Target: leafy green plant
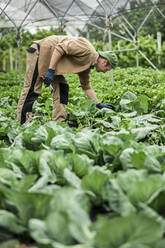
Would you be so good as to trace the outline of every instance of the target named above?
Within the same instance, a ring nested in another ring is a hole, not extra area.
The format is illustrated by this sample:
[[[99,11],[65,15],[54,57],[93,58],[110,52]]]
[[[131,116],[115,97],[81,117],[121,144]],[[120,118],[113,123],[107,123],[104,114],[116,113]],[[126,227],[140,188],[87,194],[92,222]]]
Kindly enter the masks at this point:
[[[97,109],[94,101],[88,99],[76,83],[78,79],[76,75],[67,75],[66,77],[70,85],[69,100],[67,112],[72,120],[76,119],[79,124],[77,129],[70,128],[67,123],[57,123],[51,120],[52,103],[49,89],[44,87],[33,109],[33,117],[30,123],[20,126],[16,119],[16,111],[18,99],[22,86],[16,80],[16,73],[0,76],[0,94],[1,100],[0,125],[0,239],[3,245],[13,245],[13,247],[22,242],[44,248],[93,248],[97,247],[136,248],[164,248],[165,241],[164,237],[165,231],[164,193],[165,183],[165,145],[164,104],[165,94],[164,87],[165,73],[143,68],[132,68],[122,69],[118,67],[114,71],[114,83],[110,82],[110,73],[98,74],[95,70],[91,70],[91,83],[97,95],[101,102],[115,104],[116,111],[109,109]]]

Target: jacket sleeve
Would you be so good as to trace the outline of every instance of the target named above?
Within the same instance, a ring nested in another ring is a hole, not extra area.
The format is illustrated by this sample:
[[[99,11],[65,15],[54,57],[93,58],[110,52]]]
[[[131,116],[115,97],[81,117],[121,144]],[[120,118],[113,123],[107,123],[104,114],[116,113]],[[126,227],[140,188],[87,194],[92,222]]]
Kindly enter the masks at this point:
[[[80,81],[80,88],[81,86],[83,90],[88,90],[92,88],[90,82],[90,69],[88,69],[82,72],[78,73]]]
[[[76,38],[71,39],[67,39],[57,44],[54,50],[51,58],[50,65],[56,65],[58,62],[61,56],[65,55],[80,56],[86,56],[90,54],[90,51],[88,43],[87,45],[88,41],[84,38]]]

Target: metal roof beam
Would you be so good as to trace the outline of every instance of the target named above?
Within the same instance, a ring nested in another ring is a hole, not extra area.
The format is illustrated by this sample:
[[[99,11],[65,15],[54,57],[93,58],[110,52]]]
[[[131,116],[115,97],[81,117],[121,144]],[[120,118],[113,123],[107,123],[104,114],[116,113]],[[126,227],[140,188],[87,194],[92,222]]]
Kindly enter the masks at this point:
[[[152,8],[148,13],[139,27],[137,31],[138,32],[139,32],[147,20],[149,16],[150,16],[154,9],[154,7],[152,7]]]
[[[75,1],[76,0],[72,0],[71,4],[69,5],[64,14],[64,18],[65,16],[65,15],[69,10],[72,6]]]
[[[6,8],[7,8],[11,1],[12,0],[9,0],[6,5],[2,10],[0,14],[0,17],[2,13],[6,14],[4,12]]]
[[[17,30],[17,27],[15,23],[8,15],[1,7],[0,8],[2,11],[13,25],[14,25],[14,26]]]
[[[40,0],[36,0],[26,15],[22,21],[19,27],[20,29],[21,27],[28,16],[32,10],[39,1]]]
[[[45,6],[46,6],[46,7],[57,19],[58,25],[60,25],[59,20],[59,19],[58,15],[54,9],[53,10],[47,0],[40,0],[41,3]]]

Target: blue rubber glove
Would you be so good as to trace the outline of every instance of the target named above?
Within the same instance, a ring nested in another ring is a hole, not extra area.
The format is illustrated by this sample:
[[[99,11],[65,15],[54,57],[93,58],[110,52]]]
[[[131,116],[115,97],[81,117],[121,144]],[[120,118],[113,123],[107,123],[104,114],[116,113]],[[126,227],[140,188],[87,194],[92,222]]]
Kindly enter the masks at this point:
[[[111,104],[105,104],[99,103],[95,105],[97,106],[96,107],[100,109],[105,108],[106,108],[110,109],[115,110],[115,106]]]
[[[48,72],[46,74],[44,79],[43,80],[45,84],[45,87],[51,86],[50,85],[52,82],[54,78],[54,76],[55,70],[51,69],[48,69]]]

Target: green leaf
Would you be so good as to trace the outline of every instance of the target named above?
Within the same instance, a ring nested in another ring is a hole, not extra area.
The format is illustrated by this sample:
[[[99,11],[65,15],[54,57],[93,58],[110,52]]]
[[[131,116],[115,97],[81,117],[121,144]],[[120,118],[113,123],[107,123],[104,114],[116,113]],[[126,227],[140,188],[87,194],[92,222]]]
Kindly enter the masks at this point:
[[[125,149],[121,154],[120,157],[120,161],[122,165],[123,169],[135,168],[140,169],[146,169],[150,172],[161,172],[161,166],[159,162],[152,153],[153,152],[147,151],[147,147],[141,146],[140,148],[140,146],[136,148],[138,149],[129,148]],[[148,148],[151,148],[151,146],[148,146]]]
[[[148,217],[153,219],[157,222],[162,226],[163,230],[165,230],[165,220],[158,212],[154,210],[150,207],[143,203],[139,203],[138,208],[139,212]]]
[[[131,157],[130,158],[131,161],[133,165],[134,166],[139,169],[144,169],[145,159],[146,161],[147,156],[144,151],[137,151],[133,150],[135,151],[133,152]],[[149,166],[150,168],[150,163]]]
[[[45,127],[46,126],[40,126],[36,131],[34,134],[34,135],[31,140],[33,142],[31,143],[36,143],[37,145],[43,143],[41,142],[45,142],[45,141],[48,137],[48,133]]]
[[[134,102],[133,107],[134,105],[134,110],[137,111],[138,115],[139,114],[147,113],[148,111],[148,97],[144,95],[139,95],[141,96],[138,96]]]
[[[103,187],[106,181],[108,180],[110,173],[109,171],[105,171],[103,168],[97,167],[93,167],[95,168],[92,168],[88,175],[84,176],[81,182],[81,186],[84,190],[88,190],[91,191],[96,194],[96,195],[101,197],[102,195],[102,193]]]
[[[5,168],[0,168],[0,182],[13,188],[18,191],[27,191],[30,187],[35,181],[37,177],[37,175],[23,175],[21,176],[15,172],[9,169]]]
[[[107,151],[107,152],[115,157],[116,157],[116,154],[120,151],[122,146],[123,146],[124,143],[123,142],[120,138],[106,134],[108,135],[104,135],[102,139],[102,146],[103,150]]]
[[[74,149],[72,138],[73,140],[73,134],[65,131],[63,134],[60,134],[54,137],[51,142],[50,145],[52,149],[59,150],[63,150],[67,152],[74,152],[75,148]]]
[[[55,248],[93,248],[93,247],[86,244],[80,244],[69,246],[64,245],[56,242],[54,242],[52,247]],[[47,248],[49,248],[48,246]]]
[[[62,171],[62,173],[64,169],[69,167],[69,164],[67,158],[65,158],[64,153],[64,151],[62,150],[58,150],[60,151],[55,151],[53,154],[54,162],[56,167],[54,168],[55,172]]]
[[[152,154],[148,154],[148,155],[145,160],[144,165],[145,168],[150,172],[156,172],[154,173],[158,172],[161,172],[161,166],[159,162]]]
[[[8,248],[13,247],[13,248],[18,246],[20,243],[19,241],[15,239],[12,239],[8,241],[1,242],[1,248]]]
[[[46,220],[47,229],[51,236],[52,240],[65,244],[74,244],[74,240],[81,243],[86,243],[90,241],[93,237],[92,233],[89,229],[91,222],[88,213],[90,206],[89,200],[83,191],[68,187],[63,187],[55,192],[53,198],[51,202],[49,214]]]
[[[149,246],[151,245],[162,237],[163,231],[162,227],[155,221],[143,215],[137,214],[136,215],[132,215],[125,217],[116,217],[112,218],[104,217],[100,216],[96,222],[93,226],[93,228],[96,232],[95,236],[94,245],[98,248],[103,247],[101,248],[105,248],[114,247],[112,248],[127,247],[138,247],[138,245],[144,245]]]
[[[22,142],[23,146],[30,150],[34,150],[35,151],[40,149],[40,145],[45,141],[47,137],[47,133],[43,126],[39,127],[38,131],[37,128],[35,126],[31,126],[25,130],[22,134]]]
[[[37,182],[33,184],[33,185],[29,190],[29,192],[41,192],[41,190],[45,188],[49,182],[49,177],[46,175],[45,175],[41,177],[37,180]]]
[[[120,101],[120,104],[122,111],[125,110],[129,110],[133,111],[133,106],[132,108],[131,103],[135,101],[137,99],[136,95],[131,92],[127,91],[129,92],[125,92],[122,97]]]
[[[65,129],[57,123],[54,121],[51,121],[47,122],[44,126],[46,130],[48,135],[46,141],[45,139],[45,144],[48,146],[50,146],[52,139],[56,136],[60,134],[63,134],[67,128]]]
[[[52,197],[51,195],[46,194],[42,193],[24,192],[14,192],[10,191],[9,195],[8,193],[8,198],[9,198],[11,203],[17,210],[23,224],[26,226],[30,218],[37,218],[41,219],[45,217],[47,215],[48,211],[49,203]]]
[[[104,200],[105,200],[109,203],[109,207],[114,211],[122,215],[123,216],[127,216],[136,212],[136,210],[132,203],[130,201],[127,195],[125,194],[124,193],[115,179],[110,179],[110,181],[106,183],[106,184],[104,187],[103,196]]]
[[[154,195],[161,190],[165,188],[165,179],[162,175],[158,174],[148,175],[146,171],[144,170],[135,170],[131,169],[125,172],[119,172],[117,178],[117,182],[120,186],[122,190],[126,193],[128,198],[131,202],[133,204],[136,206],[141,202],[145,203]]]
[[[46,227],[48,231],[50,238],[55,241],[56,240],[61,243],[66,244],[64,245],[69,245],[74,244],[74,239],[71,234],[69,229],[70,221],[67,219],[69,218],[67,214],[64,211],[64,214],[61,210],[61,212],[54,212],[50,213],[46,221]]]
[[[2,228],[7,229],[5,230],[16,234],[18,234],[23,233],[26,229],[22,226],[19,224],[19,219],[12,213],[5,210],[0,210],[0,228]]]
[[[18,183],[17,178],[17,174],[15,174],[12,170],[5,168],[0,168],[0,182],[9,186],[11,186],[15,187],[17,184]]]
[[[120,101],[120,103],[122,111],[125,110],[136,111],[138,115],[139,114],[146,113],[148,112],[148,97],[145,95],[141,95],[137,96],[133,93],[131,92],[127,92],[125,93],[124,93]]]
[[[37,178],[37,175],[27,175],[23,176],[19,182],[18,181],[16,189],[20,191],[24,191],[24,192],[29,190],[29,189],[35,182]]]
[[[97,128],[98,127],[102,126],[108,129],[113,129],[114,127],[114,125],[113,124],[108,122],[109,121],[103,120],[96,120],[94,126],[95,127]]]
[[[9,158],[6,159],[6,160],[9,164],[13,164],[18,167],[20,168],[23,173],[36,174],[37,170],[38,160],[39,154],[40,156],[40,151],[38,152],[31,151],[24,149],[20,149],[16,148],[11,151]]]
[[[5,161],[7,157],[8,157],[10,153],[10,149],[8,148],[0,148],[0,168],[2,168],[6,167],[6,162]]]
[[[52,241],[47,231],[47,229],[44,221],[37,219],[33,219],[33,218],[29,220],[29,227],[31,236],[34,240],[40,244],[51,244]]]
[[[38,167],[40,175],[45,178],[46,176],[48,180],[48,181],[52,183],[53,183],[57,180],[56,179],[55,169],[54,169],[56,165],[55,160],[56,162],[56,154],[55,156],[54,151],[48,151],[42,150],[42,151],[39,158],[39,163]]]
[[[145,115],[141,115],[133,118],[134,122],[135,121],[137,126],[145,125],[146,127],[146,123],[148,125],[154,124],[157,124],[162,120],[159,118],[154,114],[143,114]]]
[[[133,152],[134,152],[134,149],[132,148],[126,148],[121,154],[119,158],[123,168],[125,170],[133,167],[133,164],[131,160]],[[141,159],[141,157],[137,157],[140,159]]]
[[[64,177],[66,180],[70,185],[71,186],[75,187],[76,188],[80,188],[80,185],[81,181],[74,173],[69,170],[70,169],[65,168],[64,171]]]
[[[29,225],[31,236],[39,245],[40,243],[39,247],[44,248],[94,248],[85,244],[80,244],[68,246],[58,242],[54,241],[51,237],[50,233],[47,232],[47,228],[45,222],[37,219],[32,219],[29,221]],[[62,236],[66,235],[65,230],[63,230],[60,235]],[[54,216],[53,217],[54,219]],[[51,223],[51,220],[50,221]],[[65,229],[65,226],[64,227]]]
[[[76,150],[79,154],[79,151],[84,152],[84,153],[87,152],[90,154],[92,155],[90,156],[95,156],[96,152],[97,152],[93,143],[93,135],[95,138],[95,132],[87,128],[84,128],[82,131],[77,133],[74,138],[73,141],[76,148]]]
[[[68,154],[68,158],[69,157],[71,161],[73,166],[73,170],[77,176],[82,177],[86,175],[87,173],[88,175],[88,170],[93,166],[94,162],[91,158],[90,160],[87,155],[83,154],[82,155],[76,154]]]
[[[157,241],[153,248],[164,248],[165,246],[165,239],[159,239],[161,240]]]
[[[151,197],[148,201],[149,202],[147,202],[149,206],[159,213],[160,215],[164,216],[165,210],[164,212],[165,208],[164,200],[165,196],[164,189],[165,188],[161,189],[158,191],[152,196]]]
[[[121,246],[119,247],[121,248],[152,248],[150,246],[142,244],[125,244]]]
[[[136,128],[131,130],[131,132],[135,137],[137,141],[139,141],[143,139],[152,131],[153,131],[159,127],[158,125],[153,125],[151,126],[142,127]]]

